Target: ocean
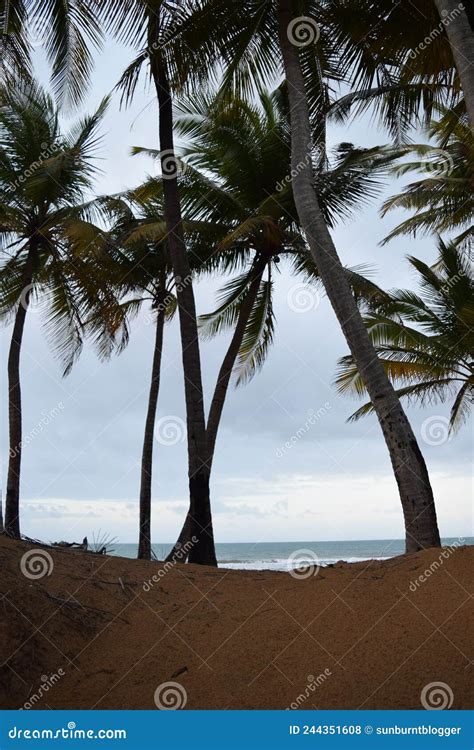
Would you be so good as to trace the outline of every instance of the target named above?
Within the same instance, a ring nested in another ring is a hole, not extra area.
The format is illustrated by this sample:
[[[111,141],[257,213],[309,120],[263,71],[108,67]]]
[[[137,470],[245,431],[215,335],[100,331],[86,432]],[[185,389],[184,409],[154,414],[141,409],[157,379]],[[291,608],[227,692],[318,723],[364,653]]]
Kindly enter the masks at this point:
[[[305,542],[216,543],[216,550],[219,567],[248,570],[287,570],[310,564],[325,566],[339,561],[356,562],[371,559],[388,559],[404,552],[404,540],[365,540]],[[113,554],[125,557],[136,557],[138,545],[115,543]],[[444,546],[474,544],[474,537],[464,538],[444,538],[442,542]],[[172,545],[163,544],[153,544],[153,550],[158,560],[164,560]]]

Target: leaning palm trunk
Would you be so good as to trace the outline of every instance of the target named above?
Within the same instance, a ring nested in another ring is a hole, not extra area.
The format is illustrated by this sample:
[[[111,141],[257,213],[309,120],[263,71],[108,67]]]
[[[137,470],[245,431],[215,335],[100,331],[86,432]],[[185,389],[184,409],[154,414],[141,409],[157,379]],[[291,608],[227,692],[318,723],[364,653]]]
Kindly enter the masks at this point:
[[[31,293],[31,285],[33,277],[34,257],[35,250],[31,246],[26,262],[23,277],[23,289],[15,318],[8,360],[9,414],[9,456],[5,510],[5,532],[9,535],[16,538],[20,538],[20,521],[19,512],[22,447],[22,409],[20,375],[20,357],[25,321]]]
[[[138,558],[151,560],[151,499],[152,477],[153,446],[155,421],[159,391],[164,328],[166,313],[164,302],[160,298],[159,302],[156,323],[155,343],[152,367],[152,372],[144,437],[141,468],[140,502],[139,517],[139,535]]]
[[[172,102],[166,64],[159,48],[159,17],[151,16],[149,23],[149,48],[159,50],[150,56],[151,71],[157,93],[160,114],[159,129],[164,198],[164,212],[168,233],[167,237],[176,285],[181,336],[187,420],[188,464],[192,535],[194,542],[189,555],[190,562],[212,565],[217,565],[215,550],[210,503],[209,478],[209,469],[207,462],[206,433],[201,368],[195,303],[190,268],[185,245],[177,180],[177,171],[174,150]]]
[[[471,127],[474,131],[474,30],[471,26],[465,6],[457,0],[435,0],[435,4],[446,31],[459,78],[464,95],[467,112]]]
[[[413,432],[399,400],[378,359],[365,327],[322,213],[313,184],[312,166],[307,156],[311,148],[311,129],[305,87],[297,49],[289,40],[288,29],[293,17],[291,0],[279,0],[279,39],[288,87],[291,118],[293,191],[299,218],[329,299],[363,379],[380,423],[389,452],[400,494],[404,514],[407,552],[427,547],[440,546],[440,542],[433,495],[425,463]]]
[[[253,273],[254,275],[240,309],[238,319],[232,339],[222,362],[210,407],[207,426],[208,467],[211,472],[214,455],[216,440],[225,401],[231,376],[244,336],[246,327],[258,294],[260,285],[267,260],[261,255],[254,265]],[[186,556],[183,550],[190,541],[192,536],[190,512],[188,513],[176,543],[167,557],[166,561],[178,561],[185,562]]]

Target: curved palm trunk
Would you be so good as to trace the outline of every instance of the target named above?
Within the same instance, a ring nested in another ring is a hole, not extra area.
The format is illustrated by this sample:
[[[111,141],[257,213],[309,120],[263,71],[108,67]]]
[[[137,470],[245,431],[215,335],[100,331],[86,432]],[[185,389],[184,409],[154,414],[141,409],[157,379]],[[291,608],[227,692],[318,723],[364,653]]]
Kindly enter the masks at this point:
[[[312,141],[305,87],[297,50],[290,42],[287,33],[288,26],[293,19],[291,0],[279,0],[279,39],[288,87],[291,118],[293,189],[298,214],[327,293],[355,361],[362,376],[380,423],[389,452],[398,486],[404,514],[407,552],[440,545],[440,541],[433,495],[425,463],[413,432],[399,400],[378,359],[365,327],[319,205],[313,182],[312,166],[307,157]]]
[[[471,127],[474,131],[474,30],[471,25],[465,5],[456,0],[435,0],[435,4],[447,34],[456,67],[463,91],[465,100],[466,108]]]
[[[237,356],[241,346],[249,318],[257,297],[263,274],[267,261],[264,257],[259,257],[254,265],[253,278],[241,306],[237,323],[231,341],[224,358],[219,372],[210,407],[207,426],[208,466],[211,471],[214,456],[216,439],[230,380]],[[184,561],[180,552],[185,544],[189,543],[191,539],[191,518],[188,512],[177,541],[165,561]]]
[[[141,470],[139,521],[139,536],[138,559],[151,559],[151,502],[152,468],[155,420],[156,414],[160,383],[160,376],[164,328],[166,313],[163,305],[158,305],[158,312],[156,322],[156,328],[151,380],[146,420],[142,455]]]
[[[212,524],[207,458],[206,435],[201,367],[195,304],[190,267],[185,245],[177,180],[177,173],[174,150],[172,100],[166,65],[159,48],[159,16],[154,14],[149,18],[148,39],[150,49],[159,49],[150,56],[151,71],[157,93],[160,114],[159,121],[159,132],[164,195],[164,211],[178,302],[186,401],[188,453],[188,465],[192,536],[195,540],[189,554],[189,562],[211,565],[217,565]]]
[[[20,357],[25,321],[31,293],[30,286],[33,278],[34,258],[34,249],[30,247],[23,275],[23,285],[24,293],[19,304],[15,318],[8,360],[9,416],[9,456],[5,510],[5,532],[12,537],[20,538],[19,502],[20,498],[20,483],[22,448],[22,409],[20,375]]]

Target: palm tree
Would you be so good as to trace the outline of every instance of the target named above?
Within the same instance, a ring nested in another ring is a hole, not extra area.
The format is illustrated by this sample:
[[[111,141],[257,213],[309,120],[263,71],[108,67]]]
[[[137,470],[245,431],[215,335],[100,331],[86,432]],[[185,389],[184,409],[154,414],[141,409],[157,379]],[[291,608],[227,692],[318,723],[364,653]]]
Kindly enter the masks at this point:
[[[165,242],[166,230],[161,205],[152,200],[146,202],[138,201],[135,196],[139,191],[130,191],[122,196],[97,201],[99,210],[113,220],[113,226],[110,233],[111,249],[109,264],[109,280],[115,287],[117,296],[124,299],[118,312],[118,322],[122,330],[125,323],[127,334],[123,336],[117,347],[120,352],[128,341],[128,330],[127,321],[136,314],[143,305],[149,305],[155,331],[150,385],[142,451],[139,502],[139,530],[138,559],[152,559],[151,536],[151,505],[154,433],[161,377],[161,364],[165,321],[171,320],[176,310],[176,298],[173,293],[172,272],[168,249]],[[105,354],[110,354],[115,343],[119,325],[112,329],[102,326],[101,334]],[[102,320],[100,316],[95,325],[100,327]],[[139,208],[135,214],[131,206]]]
[[[402,208],[414,211],[412,216],[400,224],[385,238],[384,243],[399,235],[424,233],[428,232],[442,234],[455,230],[460,232],[454,239],[454,243],[468,243],[473,234],[472,218],[474,211],[474,137],[469,127],[458,120],[452,125],[450,112],[444,112],[442,118],[437,122],[432,123],[429,134],[434,140],[436,145],[428,144],[409,144],[396,152],[401,156],[414,155],[417,161],[405,162],[395,168],[395,174],[402,175],[415,171],[424,176],[410,184],[400,193],[389,198],[383,205],[382,214],[384,215],[394,208]]]
[[[10,444],[5,513],[5,529],[10,535],[20,536],[19,512],[20,478],[22,450],[22,411],[20,381],[20,356],[26,317],[30,303],[37,298],[43,300],[46,314],[46,328],[64,365],[64,373],[68,372],[82,349],[84,316],[94,309],[106,317],[113,298],[102,277],[100,244],[101,230],[85,220],[82,203],[84,192],[89,189],[95,170],[93,159],[98,142],[97,130],[108,103],[104,100],[95,114],[84,118],[65,136],[60,131],[57,112],[50,97],[34,83],[28,88],[22,87],[3,92],[0,110],[0,240],[4,260],[0,269],[0,317],[14,322],[8,361],[9,405],[9,434]]]
[[[415,436],[391,383],[377,358],[327,226],[313,184],[311,169],[305,163],[312,136],[305,81],[297,48],[289,37],[288,31],[295,20],[291,0],[279,0],[279,39],[288,86],[291,116],[293,184],[295,201],[302,226],[307,237],[313,257],[321,275],[326,292],[338,319],[352,355],[360,371],[377,415],[390,455],[401,498],[405,521],[407,551],[413,551],[423,547],[440,546],[440,541],[433,495],[426,466]]]
[[[219,93],[202,93],[180,101],[176,123],[179,134],[192,141],[185,147],[179,183],[187,245],[191,258],[203,259],[208,248],[209,258],[197,268],[198,273],[240,271],[222,290],[217,311],[201,317],[201,333],[213,336],[225,329],[232,329],[232,337],[221,366],[212,398],[207,419],[208,467],[212,468],[217,435],[232,374],[235,372],[237,385],[247,382],[262,365],[274,336],[273,279],[281,259],[287,260],[294,272],[313,283],[319,281],[318,273],[300,230],[290,182],[290,138],[287,97],[283,88],[271,94],[261,92],[259,104],[251,104],[238,98],[227,100]],[[378,184],[377,176],[386,169],[386,155],[376,150],[357,150],[350,144],[342,144],[331,160],[315,148],[311,155],[325,217],[331,227],[338,219],[348,216],[354,207],[375,194]],[[345,269],[351,284],[359,296],[369,297],[377,288],[354,270]],[[135,192],[143,202],[162,196],[163,183],[151,180]],[[191,537],[188,521],[168,559],[173,559]],[[145,153],[159,159],[159,151],[135,147],[134,153]],[[163,231],[157,222],[157,232]]]
[[[474,281],[471,264],[466,253],[454,244],[439,242],[439,257],[433,268],[413,257],[409,257],[409,262],[419,275],[421,296],[406,290],[397,290],[390,295],[390,301],[364,318],[381,363],[392,382],[400,384],[397,394],[408,401],[423,405],[451,400],[450,430],[456,431],[468,417],[474,394],[474,326]],[[361,395],[366,389],[352,357],[344,357],[339,362],[340,372],[336,380],[341,393],[354,392]],[[357,410],[350,419],[355,420],[374,410],[370,402]]]
[[[181,86],[187,78],[190,70],[198,71],[199,59],[206,59],[202,51],[193,53],[193,44],[181,39],[178,32],[185,29],[193,7],[191,3],[164,3],[160,0],[129,0],[119,6],[111,0],[92,3],[109,30],[119,37],[141,47],[139,54],[123,75],[120,83],[126,99],[132,98],[142,66],[146,63],[156,91],[159,110],[159,143],[162,174],[167,178],[163,181],[164,213],[167,230],[166,240],[172,263],[178,307],[182,348],[187,424],[189,492],[194,536],[196,540],[189,554],[190,562],[212,565],[217,565],[212,524],[209,484],[210,471],[207,461],[206,431],[201,366],[196,311],[191,268],[185,242],[177,177],[177,165],[174,148],[172,90]]]

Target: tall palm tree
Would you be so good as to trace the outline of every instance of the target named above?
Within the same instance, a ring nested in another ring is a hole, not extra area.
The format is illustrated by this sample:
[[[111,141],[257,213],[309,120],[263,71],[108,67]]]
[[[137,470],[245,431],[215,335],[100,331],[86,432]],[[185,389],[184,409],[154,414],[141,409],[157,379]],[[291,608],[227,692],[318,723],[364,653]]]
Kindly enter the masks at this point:
[[[19,508],[22,443],[22,410],[20,380],[20,357],[26,317],[31,302],[37,298],[44,301],[46,329],[52,340],[57,354],[62,358],[65,374],[69,371],[82,348],[84,316],[94,309],[106,317],[114,296],[103,282],[99,241],[101,231],[85,219],[83,212],[83,199],[95,173],[94,156],[98,142],[97,131],[108,102],[103,102],[95,114],[79,121],[69,134],[63,135],[59,127],[58,114],[50,97],[36,85],[3,91],[0,112],[0,238],[3,260],[0,270],[0,317],[14,322],[8,360],[9,406],[9,434],[10,446],[5,509],[5,529],[10,535],[20,536]]]
[[[433,495],[426,466],[413,431],[397,396],[377,357],[367,332],[326,223],[314,188],[311,170],[305,163],[311,138],[310,120],[305,82],[297,47],[291,41],[288,31],[295,19],[291,0],[279,0],[278,13],[278,33],[289,93],[292,139],[293,190],[299,216],[330,301],[338,319],[352,355],[359,368],[379,421],[390,455],[401,498],[405,521],[407,551],[440,545],[440,541]]]
[[[322,34],[316,46],[317,20],[322,6],[317,2],[294,3],[289,0],[227,4],[227,15],[223,18],[218,13],[221,4],[208,0],[214,11],[209,27],[208,42],[218,44],[226,67],[225,82],[247,88],[251,80],[259,83],[271,71],[278,73],[275,65],[281,59],[288,88],[291,122],[293,191],[299,219],[328,296],[351,351],[363,375],[387,445],[399,489],[405,520],[407,551],[439,545],[440,541],[433,495],[425,463],[412,429],[392,386],[377,358],[327,226],[314,185],[312,167],[308,156],[312,146],[315,121],[321,123],[321,104],[327,94],[331,79],[338,79],[337,58]],[[309,44],[302,46],[297,26],[303,16],[311,19]]]
[[[118,323],[113,330],[104,326],[101,331],[105,347],[110,346],[110,351],[115,342],[118,330],[145,305],[149,306],[155,331],[150,384],[142,450],[139,501],[139,528],[138,559],[152,559],[151,536],[151,506],[154,434],[161,376],[161,365],[165,322],[172,319],[176,309],[176,298],[173,293],[172,270],[168,249],[165,241],[166,229],[161,205],[152,200],[146,202],[135,200],[136,191],[129,191],[125,195],[99,202],[99,208],[114,220],[110,238],[112,246],[109,265],[109,281],[114,285],[118,297],[123,298],[118,315]],[[118,342],[119,352],[128,340],[128,334]],[[96,325],[101,326],[100,316]]]
[[[146,65],[155,88],[159,109],[159,143],[162,174],[167,178],[163,181],[164,213],[167,230],[166,240],[172,264],[177,298],[182,348],[187,424],[189,492],[194,536],[196,540],[189,554],[190,562],[217,565],[212,524],[209,483],[210,471],[207,461],[206,431],[202,380],[196,311],[191,268],[185,242],[177,177],[178,172],[174,146],[172,98],[172,90],[182,86],[191,70],[198,71],[200,60],[206,60],[203,50],[195,50],[184,33],[192,11],[198,12],[198,4],[177,2],[165,3],[160,0],[127,0],[119,6],[111,0],[100,2],[93,0],[92,4],[100,15],[109,30],[120,38],[131,42],[140,49],[137,57],[122,76],[121,84],[126,100],[133,96],[141,69]],[[182,29],[184,37],[178,34]]]
[[[396,391],[400,397],[422,405],[452,400],[449,428],[455,432],[467,418],[474,398],[474,280],[471,263],[466,253],[454,244],[446,245],[440,241],[438,258],[433,268],[411,256],[408,261],[418,273],[421,289],[420,296],[408,290],[395,290],[380,309],[372,312],[364,319],[381,363],[391,380],[403,386]],[[339,361],[340,369],[337,381],[341,393],[350,392],[362,394],[367,390],[352,357],[344,357]],[[354,420],[374,410],[370,402],[357,410],[350,418]]]
[[[274,336],[273,279],[281,259],[288,261],[292,270],[310,282],[319,282],[318,273],[300,229],[289,178],[290,166],[290,138],[287,97],[284,89],[278,89],[272,95],[262,91],[259,103],[251,104],[238,98],[226,99],[220,94],[201,93],[180,101],[176,123],[179,134],[187,139],[179,182],[187,245],[191,258],[203,259],[207,246],[210,258],[196,269],[199,273],[241,271],[222,290],[217,311],[201,317],[201,332],[212,336],[224,329],[232,329],[232,337],[221,366],[208,413],[207,424],[208,467],[212,468],[217,435],[231,377],[235,371],[237,384],[245,383],[262,365]],[[342,144],[331,159],[315,148],[311,155],[325,217],[330,225],[351,213],[352,209],[376,193],[378,177],[386,168],[386,155],[375,150],[357,150],[349,144]],[[354,270],[346,269],[350,283],[359,296],[369,297],[377,288]],[[162,195],[163,183],[152,180],[137,191],[143,201]],[[187,522],[170,556],[171,560],[190,538],[190,526]],[[135,153],[146,153],[158,159],[160,153],[151,149],[135,148]]]

